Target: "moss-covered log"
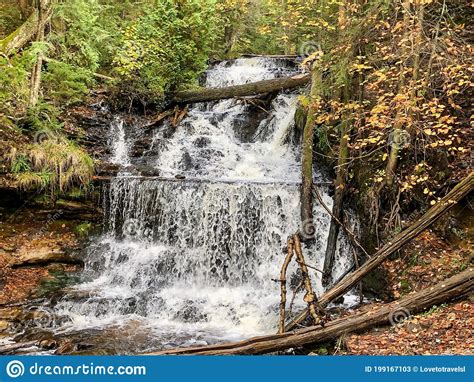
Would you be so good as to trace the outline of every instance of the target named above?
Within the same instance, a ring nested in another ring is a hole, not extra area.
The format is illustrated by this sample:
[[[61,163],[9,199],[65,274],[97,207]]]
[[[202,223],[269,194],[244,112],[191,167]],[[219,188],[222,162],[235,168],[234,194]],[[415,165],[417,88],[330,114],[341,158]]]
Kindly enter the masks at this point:
[[[39,13],[37,9],[35,9],[24,23],[9,35],[0,41],[0,51],[3,55],[10,56],[23,48],[26,44],[34,39],[37,33],[38,29]],[[44,16],[39,27],[44,29],[46,23],[52,15],[52,8],[48,8],[45,12]]]
[[[190,103],[210,101],[237,97],[250,96],[266,93],[276,92],[281,90],[290,89],[302,86],[306,84],[310,81],[310,76],[306,74],[268,80],[264,80],[251,83],[226,87],[183,91],[177,92],[171,95],[171,103]]]

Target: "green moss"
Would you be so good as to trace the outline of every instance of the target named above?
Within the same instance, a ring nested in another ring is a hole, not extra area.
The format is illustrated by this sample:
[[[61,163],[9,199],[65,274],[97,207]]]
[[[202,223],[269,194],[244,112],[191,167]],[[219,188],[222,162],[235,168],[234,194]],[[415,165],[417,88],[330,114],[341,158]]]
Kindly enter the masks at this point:
[[[79,281],[79,277],[70,273],[65,272],[63,269],[50,269],[49,272],[49,276],[40,280],[39,286],[36,292],[38,297],[44,297],[52,294],[60,290],[77,283]]]
[[[79,224],[75,227],[75,231],[80,237],[84,238],[88,236],[93,227],[92,223],[88,222],[84,222]]]
[[[405,294],[411,291],[412,289],[410,281],[407,279],[401,279],[400,282],[401,291],[404,295]]]

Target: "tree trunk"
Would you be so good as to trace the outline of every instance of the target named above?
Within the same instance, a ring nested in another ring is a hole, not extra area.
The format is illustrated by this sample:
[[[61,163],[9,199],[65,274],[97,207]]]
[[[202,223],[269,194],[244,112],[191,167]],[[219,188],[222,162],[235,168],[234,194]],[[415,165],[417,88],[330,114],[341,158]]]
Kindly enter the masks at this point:
[[[386,184],[390,187],[393,183],[398,164],[400,151],[407,142],[413,130],[409,125],[407,129],[403,131],[403,125],[406,124],[406,119],[413,114],[412,110],[416,105],[416,83],[418,79],[420,66],[422,42],[424,13],[424,4],[416,0],[414,4],[417,20],[414,34],[410,30],[410,0],[404,1],[405,14],[404,18],[405,32],[405,39],[410,33],[414,35],[414,40],[412,46],[413,67],[412,72],[410,99],[405,112],[407,116],[403,116],[400,110],[397,113],[393,130],[390,139],[391,149],[388,160],[386,170]],[[399,84],[399,92],[405,92],[405,82],[404,67],[402,63]]]
[[[326,248],[324,265],[323,270],[322,284],[326,286],[330,284],[334,261],[338,235],[340,227],[338,221],[341,221],[344,196],[346,186],[347,170],[347,163],[349,155],[349,149],[348,144],[351,131],[351,122],[349,113],[345,111],[342,116],[342,120],[340,126],[340,137],[338,161],[337,165],[336,176],[334,201],[332,211],[332,215]],[[340,99],[345,106],[350,100],[350,88],[352,84],[351,76],[347,68],[352,60],[353,54],[352,49],[348,49],[346,55],[347,63],[341,70],[341,76],[343,79],[343,87],[341,88]],[[346,41],[349,47],[353,45],[352,41],[353,37],[348,34],[348,26],[347,7],[350,6],[349,2],[343,2],[339,7],[338,21],[340,37],[341,41]]]
[[[346,276],[319,299],[319,304],[323,308],[332,301],[341,296],[365,277],[365,275],[376,268],[387,258],[393,253],[400,249],[404,245],[417,236],[424,230],[471,192],[474,188],[474,173],[471,173],[452,189],[448,194],[432,207],[413,224],[398,234],[390,241],[373,255],[370,259],[354,272]],[[291,330],[304,321],[308,315],[308,311],[304,310],[295,319],[286,326],[286,331]]]
[[[341,127],[341,133],[338,164],[337,175],[335,185],[335,189],[334,202],[332,210],[332,215],[328,237],[323,270],[322,285],[326,286],[330,283],[332,271],[334,263],[335,253],[339,231],[339,225],[336,219],[341,220],[344,195],[347,173],[347,160],[349,151],[348,146],[348,137],[349,129],[348,125],[349,121],[344,121]]]
[[[224,29],[224,44],[225,48],[224,49],[224,53],[227,54],[232,51],[233,41],[234,30],[233,26],[228,26],[227,24]]]
[[[35,9],[29,16],[25,22],[13,32],[2,40],[0,40],[0,52],[7,56],[10,56],[15,53],[22,49],[25,45],[33,39],[37,33],[38,27],[38,11]],[[42,22],[43,28],[46,23],[50,17],[52,13],[52,9],[51,8],[46,11],[46,14]]]
[[[38,101],[41,81],[41,74],[43,62],[43,53],[38,53],[37,59],[35,64],[32,70],[30,88],[29,107],[35,107]],[[47,0],[40,0],[37,7],[38,17],[36,37],[36,42],[41,42],[44,40],[45,18],[47,15]]]
[[[398,110],[395,117],[394,127],[389,137],[390,151],[386,167],[385,185],[389,186],[393,185],[395,175],[398,164],[398,160],[400,151],[403,146],[405,138],[403,136],[403,132],[402,128],[405,123],[401,106],[398,106]],[[407,39],[410,34],[410,14],[411,0],[403,0],[404,16],[404,39]],[[400,94],[405,91],[405,77],[404,70],[405,72],[404,60],[406,60],[407,49],[403,47],[402,50],[402,63],[400,68],[400,72],[398,88]]]
[[[189,103],[202,102],[246,96],[254,96],[260,94],[274,92],[299,87],[307,84],[310,80],[310,75],[295,75],[295,76],[259,81],[241,85],[237,85],[221,88],[214,88],[182,91],[172,94],[171,99],[171,103]]]
[[[313,180],[313,142],[314,130],[316,122],[316,112],[314,107],[310,104],[303,132],[302,151],[302,174],[301,197],[301,226],[300,235],[303,241],[313,238],[315,233],[315,229],[313,223],[313,200],[312,196]],[[318,102],[320,98],[322,87],[322,72],[317,62],[312,65],[311,78],[310,103]]]
[[[386,324],[390,322],[396,324],[398,315],[408,315],[420,312],[434,305],[438,305],[453,299],[458,299],[470,294],[474,285],[474,272],[471,268],[432,287],[416,293],[411,294],[398,301],[382,306],[378,309],[361,312],[351,316],[337,319],[327,323],[325,327],[310,327],[293,332],[256,337],[235,343],[228,343],[190,348],[170,349],[150,354],[157,355],[175,354],[202,355],[221,355],[258,354],[274,352],[290,348],[330,341],[350,332],[358,332],[366,330],[374,326]]]

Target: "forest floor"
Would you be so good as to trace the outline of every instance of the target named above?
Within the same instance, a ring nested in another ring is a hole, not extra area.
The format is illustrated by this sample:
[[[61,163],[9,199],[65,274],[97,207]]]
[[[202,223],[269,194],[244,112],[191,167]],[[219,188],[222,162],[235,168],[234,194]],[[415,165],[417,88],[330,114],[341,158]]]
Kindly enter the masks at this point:
[[[390,326],[378,327],[366,332],[358,334],[351,334],[343,339],[344,349],[341,354],[374,355],[474,354],[474,339],[471,334],[474,326],[474,298],[433,307],[429,310],[420,314],[412,315],[407,311],[400,321]],[[397,258],[385,261],[383,266],[387,272],[389,279],[388,286],[393,297],[397,299],[409,293],[427,288],[471,266],[472,256],[472,248],[463,241],[456,245],[449,243],[442,239],[432,230],[427,230],[405,247]],[[371,304],[369,309],[375,309],[378,304]]]

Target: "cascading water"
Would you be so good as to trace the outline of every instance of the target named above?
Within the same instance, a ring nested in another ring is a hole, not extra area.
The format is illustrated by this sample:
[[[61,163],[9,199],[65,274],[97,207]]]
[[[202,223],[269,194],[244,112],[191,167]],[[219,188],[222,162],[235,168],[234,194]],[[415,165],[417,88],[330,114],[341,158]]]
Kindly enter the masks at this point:
[[[74,288],[75,298],[66,297],[56,305],[56,312],[69,320],[58,330],[64,332],[98,329],[122,328],[121,337],[130,327],[148,334],[146,343],[127,345],[128,352],[164,347],[231,340],[275,331],[278,319],[279,285],[274,279],[278,279],[287,237],[298,230],[300,166],[297,145],[292,142],[296,95],[280,94],[271,101],[270,107],[257,122],[247,120],[249,104],[242,101],[230,100],[195,105],[171,135],[159,129],[152,144],[159,157],[151,156],[146,164],[156,167],[166,180],[133,176],[123,173],[111,181],[107,197],[107,232],[93,243],[87,252],[84,282]],[[221,63],[208,71],[206,83],[208,87],[224,86],[271,78],[292,73],[294,69],[277,60],[253,58]],[[315,205],[316,239],[310,248],[304,248],[307,262],[321,269],[330,220],[320,205]],[[130,165],[123,123],[117,120],[111,130],[112,135],[113,161],[124,166]],[[335,276],[344,273],[351,261],[342,239],[338,245]],[[290,284],[299,284],[297,269],[293,264],[289,270]],[[313,279],[317,292],[321,293],[320,277],[315,274]],[[333,201],[325,192],[322,197],[329,206]],[[304,306],[300,297],[294,309]],[[185,176],[185,180],[174,179],[176,175]],[[247,128],[253,122],[255,129]]]
[[[112,148],[113,154],[112,158],[110,158],[111,163],[126,166],[130,164],[129,155],[129,148],[125,133],[124,121],[120,118],[116,118],[111,124],[110,128],[109,137],[109,144]]]

